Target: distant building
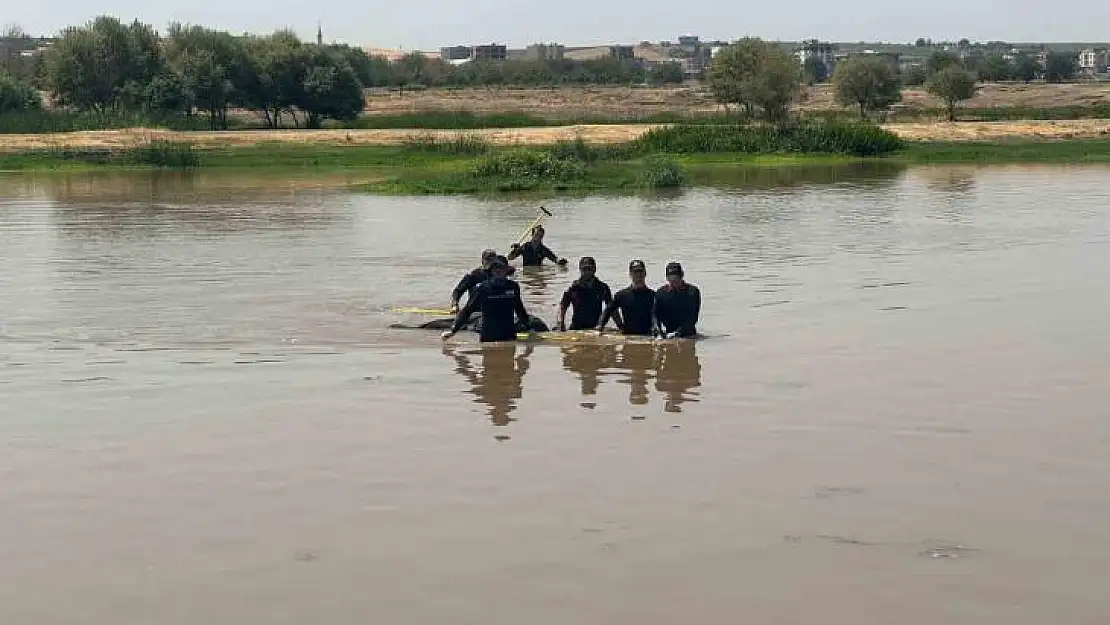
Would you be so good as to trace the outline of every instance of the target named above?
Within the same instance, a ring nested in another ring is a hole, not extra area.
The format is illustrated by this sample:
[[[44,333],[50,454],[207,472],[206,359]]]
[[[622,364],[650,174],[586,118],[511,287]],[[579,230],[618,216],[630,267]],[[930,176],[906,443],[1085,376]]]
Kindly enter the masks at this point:
[[[563,60],[565,53],[565,47],[560,44],[550,43],[548,44],[534,44],[527,47],[524,54],[524,58],[529,60],[538,61],[544,60],[548,61]]]
[[[1080,51],[1078,57],[1078,64],[1081,71],[1088,74],[1105,73],[1110,65],[1110,54],[1105,48],[1088,48]]]
[[[471,47],[471,60],[487,60],[502,61],[507,58],[507,46],[498,44],[489,44],[487,45],[479,45]]]
[[[611,45],[609,49],[610,56],[618,60],[631,60],[635,58],[635,50],[634,46],[626,45]]]
[[[803,65],[812,60],[817,60],[822,62],[830,75],[835,67],[837,56],[837,47],[833,44],[812,39],[804,42],[795,50],[795,56],[798,60],[799,64]]]
[[[445,61],[468,60],[471,58],[471,46],[457,45],[455,46],[440,47],[440,58]]]
[[[697,53],[701,47],[700,37],[693,35],[678,36],[678,46],[691,53]]]

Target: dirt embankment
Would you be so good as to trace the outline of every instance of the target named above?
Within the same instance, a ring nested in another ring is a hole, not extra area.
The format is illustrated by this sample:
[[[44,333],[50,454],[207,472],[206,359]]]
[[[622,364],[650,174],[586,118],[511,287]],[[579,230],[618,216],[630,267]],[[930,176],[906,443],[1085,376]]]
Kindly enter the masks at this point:
[[[654,126],[642,124],[622,125],[582,125],[574,126],[456,131],[394,130],[333,130],[182,132],[141,129],[26,135],[0,135],[0,151],[21,152],[54,148],[125,149],[159,139],[189,142],[205,148],[260,145],[273,142],[327,146],[394,145],[429,134],[444,138],[460,135],[477,135],[496,145],[539,145],[580,137],[587,142],[606,144],[625,142],[636,138]],[[1094,138],[1110,136],[1110,120],[1069,120],[1065,121],[981,122],[888,124],[886,128],[908,139],[934,141],[988,141],[1019,138],[1052,139]]]
[[[440,89],[399,92],[371,91],[367,98],[367,115],[387,115],[428,111],[465,110],[477,113],[520,112],[554,120],[608,117],[642,118],[663,113],[693,114],[718,112],[723,109],[701,85],[670,88],[590,87],[572,87],[545,89],[481,88],[450,90]],[[967,108],[1023,107],[1030,108],[1048,108],[1110,104],[1110,83],[1091,82],[1070,84],[984,84],[975,98],[965,104]],[[809,87],[797,108],[813,110],[837,108],[830,85]],[[939,109],[943,105],[921,88],[904,89],[902,106],[911,109]]]

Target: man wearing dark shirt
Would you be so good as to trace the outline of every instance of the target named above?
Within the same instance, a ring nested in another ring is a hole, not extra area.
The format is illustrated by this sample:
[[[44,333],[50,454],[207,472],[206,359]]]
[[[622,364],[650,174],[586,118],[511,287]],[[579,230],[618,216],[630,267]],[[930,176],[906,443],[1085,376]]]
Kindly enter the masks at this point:
[[[694,285],[684,281],[684,270],[679,262],[671,262],[666,267],[667,283],[656,291],[653,315],[659,335],[665,338],[693,338],[697,335],[696,326],[700,312],[701,298],[699,289]]]
[[[451,329],[441,334],[445,341],[465,326],[474,312],[480,311],[482,315],[482,323],[479,333],[481,342],[516,340],[517,319],[522,326],[529,324],[529,317],[521,298],[519,285],[506,277],[508,268],[507,259],[498,255],[490,263],[489,269],[493,277],[474,288],[473,295],[459,312]]]
[[[470,298],[476,287],[490,278],[489,264],[497,255],[496,250],[487,249],[482,252],[481,265],[464,275],[451,293],[451,312],[457,313],[459,301],[464,293]],[[513,275],[515,267],[509,266],[507,275]]]
[[[521,256],[523,266],[541,266],[545,258],[560,265],[565,265],[567,262],[565,258],[558,258],[551,249],[544,245],[543,240],[546,230],[541,226],[536,226],[532,232],[532,239],[522,245],[514,244],[508,256],[509,261]]]
[[[653,310],[656,292],[646,285],[646,267],[643,261],[638,259],[630,262],[629,271],[631,285],[618,291],[606,308],[596,328],[601,333],[611,317],[620,331],[626,335],[651,336],[653,328]]]
[[[574,310],[570,330],[591,329],[595,327],[603,310],[613,300],[609,286],[596,277],[596,260],[589,256],[580,258],[580,278],[574,281],[564,293],[560,303],[558,314],[557,330],[566,331],[565,320],[567,309],[573,306]]]

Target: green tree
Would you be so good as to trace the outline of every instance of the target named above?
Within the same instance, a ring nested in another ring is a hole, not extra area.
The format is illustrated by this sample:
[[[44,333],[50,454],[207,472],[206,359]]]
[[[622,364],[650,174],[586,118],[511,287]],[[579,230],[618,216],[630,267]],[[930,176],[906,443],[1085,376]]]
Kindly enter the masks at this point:
[[[959,56],[951,52],[943,51],[936,51],[926,60],[926,70],[929,75],[935,74],[937,72],[952,66],[961,67],[962,62]]]
[[[102,16],[83,26],[71,27],[64,30],[58,42],[45,53],[44,77],[46,84],[61,104],[85,110],[136,109],[144,105],[143,96],[145,88],[164,68],[159,37],[151,27],[136,21],[126,26],[115,18]]]
[[[679,84],[683,82],[684,78],[683,68],[680,63],[674,62],[665,62],[653,66],[648,73],[648,80],[654,84]]]
[[[13,77],[4,72],[0,72],[0,114],[38,109],[42,109],[42,99],[38,91],[29,84]]]
[[[983,80],[989,82],[998,82],[1012,80],[1014,76],[1014,65],[1006,58],[1000,54],[991,54],[985,58],[982,69],[979,72],[979,77]]]
[[[252,38],[245,43],[246,61],[244,70],[235,75],[235,104],[258,113],[268,128],[278,128],[282,126],[282,115],[289,112],[297,122],[293,108],[302,96],[304,80],[308,63],[308,55],[295,35],[287,31],[279,31],[269,36]]]
[[[829,73],[828,68],[823,60],[816,58],[807,58],[803,65],[803,72],[806,81],[809,85],[824,83],[829,79]]]
[[[930,77],[927,83],[928,92],[942,100],[945,104],[948,114],[949,121],[956,121],[956,107],[958,103],[973,98],[978,88],[976,74],[955,66],[951,66],[937,72]]]
[[[1029,55],[1023,53],[1015,56],[1013,63],[1013,75],[1014,79],[1027,83],[1034,80],[1042,69],[1036,59]]]
[[[174,116],[189,113],[193,108],[193,98],[185,83],[184,77],[179,73],[171,71],[166,71],[153,77],[151,81],[144,87],[141,95],[148,112],[161,116],[167,115]]]
[[[182,77],[183,84],[190,101],[190,108],[194,107],[208,114],[212,129],[227,129],[227,112],[236,96],[235,84],[244,82],[246,73],[250,70],[243,39],[235,37],[227,33],[196,26],[183,26],[179,24],[170,24],[165,50],[170,68]]]
[[[885,110],[902,99],[901,84],[897,73],[890,64],[881,58],[865,57],[854,57],[841,62],[836,69],[832,78],[837,101],[846,106],[859,106],[861,117],[866,118],[869,111]]]
[[[907,68],[902,77],[902,83],[906,86],[920,86],[926,83],[928,76],[927,72],[924,66],[914,66]]]
[[[347,121],[353,121],[364,110],[365,102],[362,85],[357,76],[346,60],[339,56],[320,49],[311,51],[311,56],[303,82],[302,93],[297,102],[298,108],[304,112],[306,117],[306,126],[310,128],[319,128],[325,118]]]
[[[1074,79],[1078,71],[1078,58],[1075,53],[1065,52],[1049,52],[1046,57],[1045,68],[1045,81],[1051,83],[1060,83]]]
[[[780,121],[786,119],[791,104],[801,93],[801,70],[793,57],[784,51],[758,38],[744,38],[724,48],[713,61],[709,74],[710,88],[717,102],[741,105],[749,115],[759,111],[769,121]]]

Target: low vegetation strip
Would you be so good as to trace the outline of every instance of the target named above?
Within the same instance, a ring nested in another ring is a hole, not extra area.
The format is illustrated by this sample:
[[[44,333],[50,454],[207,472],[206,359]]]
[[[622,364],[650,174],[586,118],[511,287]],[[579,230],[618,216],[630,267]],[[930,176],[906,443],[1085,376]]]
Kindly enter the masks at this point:
[[[44,134],[16,134],[0,135],[0,152],[15,153],[57,148],[78,149],[128,149],[156,140],[187,142],[199,148],[239,147],[272,144],[296,144],[328,146],[403,146],[417,140],[430,138],[436,141],[453,140],[459,137],[475,137],[492,145],[548,145],[558,142],[579,139],[591,144],[610,145],[630,142],[655,129],[668,127],[670,124],[626,124],[622,125],[585,125],[500,129],[446,130],[423,130],[417,129],[242,131],[175,131],[141,128]],[[1054,120],[1011,122],[974,122],[899,124],[888,124],[881,127],[906,140],[950,142],[957,141],[990,141],[1024,139],[1090,139],[1110,137],[1110,119]]]

